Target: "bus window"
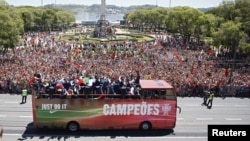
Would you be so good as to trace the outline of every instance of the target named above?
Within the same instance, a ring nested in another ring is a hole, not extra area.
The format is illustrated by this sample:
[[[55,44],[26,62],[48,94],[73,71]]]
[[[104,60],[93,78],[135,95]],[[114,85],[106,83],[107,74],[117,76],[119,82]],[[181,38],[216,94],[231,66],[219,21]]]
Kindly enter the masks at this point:
[[[151,99],[159,99],[159,91],[156,89],[152,90],[151,91]]]
[[[160,90],[159,93],[159,99],[167,99],[167,95],[166,90]]]
[[[166,99],[172,100],[176,100],[176,96],[174,92],[174,90],[170,89],[172,90],[166,90]]]
[[[143,99],[151,99],[152,95],[152,94],[151,90],[141,90],[141,93],[140,93]]]

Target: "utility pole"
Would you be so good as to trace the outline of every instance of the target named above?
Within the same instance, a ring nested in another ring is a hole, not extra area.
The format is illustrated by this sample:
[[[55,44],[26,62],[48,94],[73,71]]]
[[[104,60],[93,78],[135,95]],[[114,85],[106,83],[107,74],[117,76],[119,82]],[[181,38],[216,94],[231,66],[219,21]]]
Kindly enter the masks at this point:
[[[55,0],[54,7],[55,9],[56,7],[56,0]]]
[[[236,40],[232,40],[231,42],[232,46],[233,58],[232,66],[231,67],[230,74],[228,82],[229,83],[233,82],[232,81],[233,74],[236,68],[235,66],[236,64],[236,60],[235,62],[236,58],[236,53],[237,49],[235,48],[239,45],[238,44]]]
[[[169,8],[171,8],[171,0],[169,0]]]
[[[41,0],[41,7],[43,7],[43,0]]]

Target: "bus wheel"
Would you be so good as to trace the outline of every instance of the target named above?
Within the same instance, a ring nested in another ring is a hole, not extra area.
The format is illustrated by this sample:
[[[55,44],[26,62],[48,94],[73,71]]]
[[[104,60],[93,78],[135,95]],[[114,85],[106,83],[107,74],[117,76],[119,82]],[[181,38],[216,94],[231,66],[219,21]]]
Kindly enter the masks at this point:
[[[72,121],[68,123],[67,128],[69,131],[74,132],[78,131],[79,129],[79,124],[76,122]]]
[[[140,130],[145,130],[143,131],[150,130],[152,127],[151,123],[146,121],[147,122],[142,122],[140,125]]]

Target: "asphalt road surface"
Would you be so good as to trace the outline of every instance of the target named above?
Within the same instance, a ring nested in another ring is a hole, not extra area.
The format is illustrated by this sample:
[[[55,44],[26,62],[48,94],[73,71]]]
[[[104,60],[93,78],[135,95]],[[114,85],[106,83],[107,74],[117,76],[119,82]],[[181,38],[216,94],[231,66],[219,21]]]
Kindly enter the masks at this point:
[[[185,98],[178,97],[178,104],[181,108],[181,113],[177,113],[177,123],[174,130],[161,130],[142,132],[144,131],[129,131],[125,130],[119,131],[115,130],[95,131],[80,131],[73,134],[63,130],[38,130],[33,128],[32,123],[31,98],[29,94],[26,104],[20,104],[22,96],[18,95],[0,94],[0,125],[4,130],[2,140],[3,141],[65,141],[98,140],[104,141],[112,139],[118,141],[130,140],[133,141],[178,141],[207,141],[207,131],[208,125],[250,125],[250,98],[240,98],[228,97],[224,99],[215,97],[212,108],[208,110],[206,106],[201,106],[202,98],[196,97],[183,97]]]

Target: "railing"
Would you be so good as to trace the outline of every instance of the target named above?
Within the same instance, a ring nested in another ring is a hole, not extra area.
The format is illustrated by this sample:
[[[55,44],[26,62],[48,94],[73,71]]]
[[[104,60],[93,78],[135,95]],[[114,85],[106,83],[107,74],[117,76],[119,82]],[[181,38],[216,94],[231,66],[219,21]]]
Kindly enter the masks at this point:
[[[221,86],[216,90],[215,96],[232,97],[232,96],[239,97],[250,97],[250,86],[246,86],[240,85],[236,86],[228,85],[224,85],[226,86]],[[181,97],[190,96],[203,96],[204,92],[207,89],[203,88],[204,89],[200,91],[199,90],[194,88],[193,89],[180,85],[182,86],[175,87],[177,96],[183,96]],[[21,94],[22,92],[21,86],[17,85],[13,85],[15,86],[11,86],[11,90],[10,91],[9,87],[0,86],[0,94]],[[27,86],[28,94],[31,94],[31,88]],[[105,96],[111,96],[114,94],[108,94]],[[95,94],[97,95],[93,95],[93,97],[98,97],[96,96],[100,94]],[[119,97],[118,93],[117,95],[113,97]],[[56,94],[55,92],[55,96],[57,96],[60,94]],[[89,94],[88,97],[90,96]],[[82,96],[81,94],[80,96]]]

